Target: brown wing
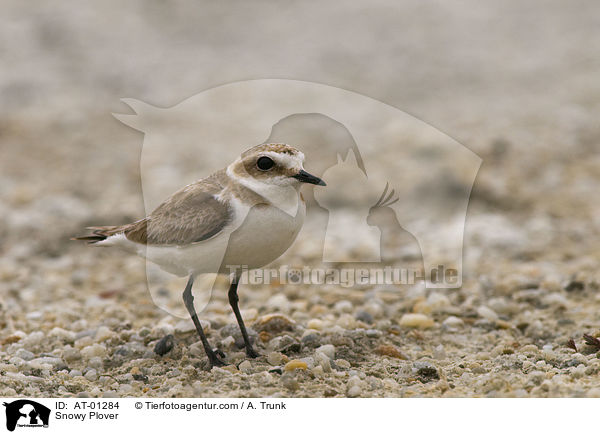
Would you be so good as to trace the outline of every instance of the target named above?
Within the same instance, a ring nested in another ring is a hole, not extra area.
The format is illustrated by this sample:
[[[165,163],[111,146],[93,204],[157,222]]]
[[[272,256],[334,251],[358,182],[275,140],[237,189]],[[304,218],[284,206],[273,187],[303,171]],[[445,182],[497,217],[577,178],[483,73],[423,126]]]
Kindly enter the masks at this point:
[[[231,220],[231,211],[230,207],[214,198],[213,194],[197,188],[188,188],[176,193],[154,211],[145,219],[139,222],[133,227],[125,232],[126,237],[132,241],[154,245],[185,245],[209,239],[220,232]]]
[[[121,226],[91,227],[94,231],[92,236],[78,238],[92,242],[98,242],[112,235],[123,233],[131,241],[143,244],[154,245],[185,245],[206,240],[221,232],[226,225],[232,220],[232,209],[226,204],[215,199],[214,195],[222,191],[222,185],[219,181],[219,177],[213,176],[202,181],[191,184],[180,190],[160,205],[147,217],[131,224]]]

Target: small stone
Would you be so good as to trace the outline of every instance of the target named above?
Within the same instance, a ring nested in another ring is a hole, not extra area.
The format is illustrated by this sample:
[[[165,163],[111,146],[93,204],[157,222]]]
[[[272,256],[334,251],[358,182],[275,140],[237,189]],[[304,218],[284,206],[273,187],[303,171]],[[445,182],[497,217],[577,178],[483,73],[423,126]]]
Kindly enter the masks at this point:
[[[348,369],[351,367],[351,363],[344,359],[336,359],[334,362],[337,366],[343,369]]]
[[[373,318],[380,318],[384,315],[385,311],[384,310],[384,306],[381,302],[373,300],[371,300],[363,307],[363,311],[370,315]]]
[[[282,364],[284,360],[288,358],[281,353],[277,352],[270,352],[267,356],[267,361],[270,365],[274,366],[278,366]]]
[[[477,310],[478,315],[479,315],[484,318],[491,322],[495,322],[498,318],[498,314],[491,309],[486,306],[480,306]]]
[[[323,372],[329,373],[332,369],[331,364],[331,360],[329,357],[322,353],[317,353],[315,358],[318,365],[322,368]]]
[[[28,347],[35,346],[41,344],[45,339],[45,335],[44,333],[40,331],[30,333],[23,341],[24,345]]]
[[[419,377],[420,381],[424,383],[434,380],[439,379],[439,375],[437,369],[434,365],[429,362],[425,361],[415,362],[413,365],[413,370]]]
[[[98,372],[94,369],[90,369],[85,373],[84,377],[89,381],[94,381],[98,378],[97,373]]]
[[[233,336],[227,336],[226,338],[222,339],[220,343],[222,348],[228,348],[234,345],[235,344],[235,340]]]
[[[284,331],[293,331],[295,327],[295,322],[291,319],[284,315],[280,314],[269,314],[261,317],[254,323],[253,327],[259,332],[264,331],[274,334],[278,334]]]
[[[362,392],[362,390],[360,386],[355,385],[355,386],[350,387],[347,392],[347,397],[352,398],[360,396]]]
[[[409,358],[401,352],[398,348],[392,345],[379,345],[375,350],[376,353],[385,356],[406,360]]]
[[[249,374],[252,372],[252,365],[250,361],[246,360],[241,363],[240,364],[238,367],[239,370],[244,373]]]
[[[315,350],[315,353],[321,353],[327,356],[329,359],[333,360],[335,357],[335,346],[330,344],[326,344],[319,347]]]
[[[367,324],[373,324],[374,320],[373,315],[372,315],[368,312],[364,310],[358,311],[355,317],[356,320],[363,322]]]
[[[81,359],[81,354],[79,350],[70,346],[67,346],[63,349],[62,354],[63,358],[68,362],[77,360]]]
[[[449,306],[451,305],[449,298],[444,294],[437,292],[433,292],[427,297],[426,304],[428,307],[430,312],[441,312]]]
[[[299,360],[295,359],[290,361],[284,366],[284,370],[287,371],[292,371],[297,369],[306,370],[308,366],[306,362]]]
[[[446,318],[442,324],[446,329],[455,330],[463,327],[465,322],[461,319],[455,316],[448,316],[450,317]]]
[[[437,346],[436,346],[433,351],[433,357],[438,360],[443,360],[447,357],[446,353],[442,344],[441,344]]]
[[[105,346],[101,344],[92,344],[81,349],[81,353],[83,357],[87,359],[91,359],[93,357],[103,357],[107,354],[107,350]]]
[[[73,370],[70,371],[69,374],[71,377],[76,377],[81,376],[83,375],[81,371],[73,369]]]
[[[18,357],[19,357],[24,360],[28,361],[34,359],[34,357],[35,357],[33,353],[24,349],[20,349],[14,354]]]
[[[166,354],[170,351],[171,351],[174,345],[174,336],[170,334],[165,336],[157,342],[154,348],[154,352],[160,356],[162,356]]]
[[[579,292],[584,290],[585,286],[584,282],[578,281],[571,281],[565,286],[564,290],[568,292]]]
[[[295,391],[299,388],[299,384],[297,380],[295,378],[293,374],[289,373],[286,373],[281,376],[280,380],[283,386],[287,389],[291,391]]]
[[[103,364],[102,358],[95,356],[97,357],[92,357],[88,362],[88,366],[93,368],[98,369],[102,368]]]
[[[348,313],[352,312],[353,308],[353,306],[351,302],[347,300],[342,300],[337,302],[334,306],[334,310],[340,313]]]
[[[288,335],[284,335],[275,338],[270,341],[268,346],[270,351],[277,351],[287,355],[298,353],[301,349],[301,345],[299,341]]]
[[[324,323],[322,320],[318,319],[310,319],[307,324],[307,328],[315,330],[322,330],[324,327]]]
[[[93,344],[93,339],[89,336],[85,336],[83,337],[78,339],[74,341],[74,344],[76,348],[81,349],[89,346]]]
[[[349,397],[355,397],[359,396],[362,392],[362,388],[363,382],[357,375],[352,375],[349,379],[346,385],[347,391],[346,395]]]
[[[309,332],[309,333],[304,336],[303,336],[301,341],[304,346],[311,348],[313,348],[317,347],[320,343],[320,337],[319,333],[313,332]]]
[[[349,330],[356,328],[356,321],[352,315],[348,314],[342,314],[338,320],[336,322],[337,325],[344,329]]]
[[[129,384],[120,384],[119,387],[119,393],[121,396],[129,394],[133,391],[133,386]]]
[[[312,374],[316,376],[316,377],[320,377],[324,376],[325,373],[323,368],[321,365],[317,365],[311,369]]]
[[[174,329],[176,333],[182,333],[180,334],[188,333],[192,332],[196,330],[195,326],[192,320],[190,318],[189,320],[185,319],[180,321],[176,324]],[[200,320],[200,323],[205,334],[210,332],[211,325],[208,321]]]
[[[58,338],[66,342],[70,342],[70,343],[74,342],[75,338],[75,333],[71,331],[63,329],[58,327],[54,327],[49,333],[49,336]]]
[[[423,314],[415,313],[408,314],[404,314],[399,321],[399,325],[404,327],[419,328],[423,328],[421,329],[433,327],[434,321],[429,317]]]
[[[233,323],[234,324],[227,324],[226,326],[222,327],[219,333],[222,338],[225,338],[229,336],[233,337],[235,341],[235,348],[241,349],[245,347],[244,340],[239,327],[237,324]],[[254,343],[258,337],[258,333],[251,327],[246,327],[249,338],[251,343]]]
[[[291,307],[291,303],[285,295],[280,293],[273,296],[267,301],[267,307],[278,312],[289,313]]]
[[[95,341],[98,342],[102,342],[107,340],[117,335],[115,333],[111,331],[108,327],[104,326],[102,326],[98,328],[98,329],[95,336]]]

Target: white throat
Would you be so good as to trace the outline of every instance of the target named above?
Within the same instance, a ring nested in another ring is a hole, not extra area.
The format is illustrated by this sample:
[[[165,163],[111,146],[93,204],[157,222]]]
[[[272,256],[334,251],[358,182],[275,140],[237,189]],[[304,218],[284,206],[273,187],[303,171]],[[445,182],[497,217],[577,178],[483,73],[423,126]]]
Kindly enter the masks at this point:
[[[295,187],[291,185],[284,186],[280,185],[261,182],[251,177],[240,177],[235,175],[228,168],[227,174],[233,181],[241,184],[266,199],[273,205],[285,212],[292,217],[296,217],[300,203],[299,194],[299,186]]]

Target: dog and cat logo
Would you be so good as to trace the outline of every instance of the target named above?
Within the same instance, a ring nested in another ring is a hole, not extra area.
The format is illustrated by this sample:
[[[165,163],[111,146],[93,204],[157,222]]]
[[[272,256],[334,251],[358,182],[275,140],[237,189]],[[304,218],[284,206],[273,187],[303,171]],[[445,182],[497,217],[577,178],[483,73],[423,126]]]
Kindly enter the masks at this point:
[[[34,401],[25,399],[21,399],[8,403],[4,403],[6,415],[6,427],[8,431],[14,431],[16,427],[25,427],[30,428],[41,427],[48,428],[51,410],[45,406]]]

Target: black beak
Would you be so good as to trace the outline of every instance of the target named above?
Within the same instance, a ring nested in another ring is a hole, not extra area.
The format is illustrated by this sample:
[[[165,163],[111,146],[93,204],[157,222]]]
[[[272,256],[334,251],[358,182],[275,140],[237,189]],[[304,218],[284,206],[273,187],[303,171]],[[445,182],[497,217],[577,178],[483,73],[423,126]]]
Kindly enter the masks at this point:
[[[326,186],[326,183],[321,179],[303,170],[302,170],[297,174],[292,176],[297,179],[301,182],[313,184],[315,185]]]

